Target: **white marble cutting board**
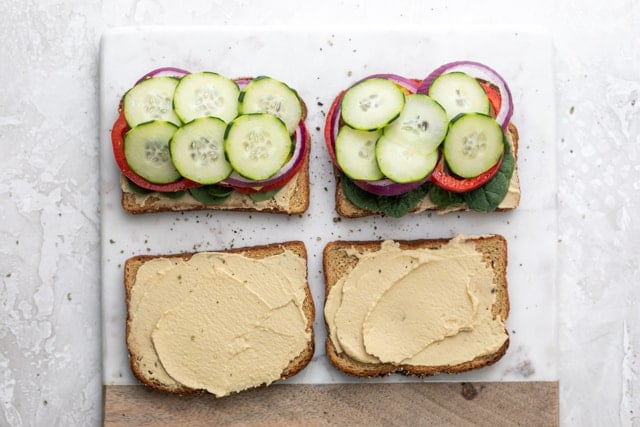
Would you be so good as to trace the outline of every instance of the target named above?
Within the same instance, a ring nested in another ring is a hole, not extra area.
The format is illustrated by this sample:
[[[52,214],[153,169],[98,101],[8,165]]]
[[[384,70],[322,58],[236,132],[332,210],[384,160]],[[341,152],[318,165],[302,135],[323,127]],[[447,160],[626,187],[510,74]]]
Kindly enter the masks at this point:
[[[508,239],[511,312],[507,323],[512,343],[505,357],[494,366],[464,374],[432,377],[424,381],[505,381],[556,380],[556,291],[557,234],[555,100],[552,76],[552,44],[549,35],[534,29],[523,31],[471,31],[436,28],[313,28],[265,27],[258,29],[241,27],[197,28],[146,27],[113,29],[104,34],[101,47],[100,104],[100,170],[102,262],[103,380],[105,384],[137,384],[129,368],[124,338],[125,310],[122,277],[124,260],[133,255],[221,249],[302,239],[309,253],[309,280],[316,306],[316,353],[310,365],[289,383],[330,383],[354,381],[333,369],[324,356],[325,333],[322,312],[324,297],[321,257],[323,246],[331,240],[398,239],[451,237],[456,234],[501,233]],[[512,212],[486,215],[473,213],[440,215],[430,214],[393,218],[338,219],[333,202],[334,182],[322,135],[325,114],[336,93],[367,74],[389,72],[422,79],[441,63],[467,58],[486,63],[500,72],[510,85],[514,97],[515,111],[513,119],[520,131],[519,170],[522,189],[521,207]],[[174,66],[193,71],[213,70],[229,77],[271,75],[295,87],[308,106],[308,125],[311,135],[311,204],[307,213],[297,216],[234,212],[201,212],[130,215],[121,210],[117,168],[110,148],[110,129],[117,115],[117,105],[124,92],[145,72],[161,66]],[[371,381],[416,381],[398,375]]]

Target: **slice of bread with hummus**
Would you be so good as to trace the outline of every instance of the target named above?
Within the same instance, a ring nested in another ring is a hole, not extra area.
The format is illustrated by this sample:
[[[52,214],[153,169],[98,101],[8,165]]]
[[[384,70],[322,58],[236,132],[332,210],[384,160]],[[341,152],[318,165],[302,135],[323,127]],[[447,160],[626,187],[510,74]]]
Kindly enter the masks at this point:
[[[219,397],[294,376],[310,362],[314,351],[314,306],[307,279],[307,252],[303,242],[291,241],[282,243],[212,252],[187,253],[157,256],[135,256],[126,261],[124,271],[127,310],[126,339],[131,368],[134,374],[143,384],[160,391],[181,394],[208,392]]]
[[[324,311],[327,330],[326,351],[329,359],[336,368],[350,375],[361,377],[383,376],[394,373],[422,376],[462,372],[491,365],[500,359],[508,349],[509,337],[505,324],[509,311],[509,303],[506,273],[507,263],[507,241],[500,235],[466,236],[460,235],[450,239],[399,241],[333,241],[325,247],[323,255],[326,296]]]

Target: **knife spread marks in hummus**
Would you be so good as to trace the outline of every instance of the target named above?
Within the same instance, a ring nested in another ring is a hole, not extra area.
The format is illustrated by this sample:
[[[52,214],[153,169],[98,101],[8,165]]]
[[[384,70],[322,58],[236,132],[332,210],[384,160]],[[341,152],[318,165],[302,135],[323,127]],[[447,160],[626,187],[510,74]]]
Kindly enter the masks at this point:
[[[139,365],[148,372],[151,378],[163,384],[183,385],[193,389],[204,389],[218,397],[277,380],[292,360],[305,350],[311,337],[303,307],[306,296],[306,260],[286,249],[280,254],[264,258],[249,258],[240,254],[206,252],[194,254],[189,260],[178,258],[155,258],[144,263],[137,271],[135,285],[131,288],[128,338],[136,348]]]
[[[466,241],[464,236],[458,236],[437,249],[401,249],[396,242],[384,241],[378,251],[362,253],[348,249],[348,255],[358,257],[357,265],[330,289],[325,306],[325,314],[331,340],[338,353],[345,353],[355,360],[366,363],[389,363],[397,365],[450,366],[469,361],[479,356],[493,353],[503,345],[508,338],[502,318],[492,316],[492,307],[495,301],[495,286],[492,270],[486,265],[473,242]]]

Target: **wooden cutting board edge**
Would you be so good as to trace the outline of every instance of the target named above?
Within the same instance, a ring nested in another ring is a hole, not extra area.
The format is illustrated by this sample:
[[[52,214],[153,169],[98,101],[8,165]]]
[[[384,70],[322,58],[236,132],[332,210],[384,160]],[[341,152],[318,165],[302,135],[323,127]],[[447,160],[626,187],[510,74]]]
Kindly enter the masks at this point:
[[[185,397],[155,392],[143,386],[123,385],[104,385],[104,426],[202,425],[368,425],[472,425],[476,426],[523,425],[559,426],[559,381],[531,381],[526,382],[409,383],[355,383],[319,385],[281,384],[251,390],[219,399],[207,394]]]

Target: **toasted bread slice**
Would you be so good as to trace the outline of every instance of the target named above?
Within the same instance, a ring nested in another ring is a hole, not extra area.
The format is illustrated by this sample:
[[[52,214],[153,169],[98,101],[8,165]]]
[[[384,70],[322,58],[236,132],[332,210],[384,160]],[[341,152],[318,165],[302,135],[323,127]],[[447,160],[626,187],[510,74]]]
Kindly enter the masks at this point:
[[[120,185],[122,193],[121,204],[124,210],[133,214],[138,214],[171,211],[219,210],[275,213],[284,214],[298,214],[303,213],[308,209],[310,200],[309,167],[309,154],[311,150],[307,148],[301,170],[293,176],[291,180],[280,189],[273,198],[262,201],[255,201],[248,195],[235,191],[220,204],[204,204],[198,201],[185,192],[178,197],[157,192],[141,193],[132,190],[124,176],[120,176]],[[306,103],[301,99],[303,111],[302,121],[306,120],[307,112]],[[310,134],[306,132],[306,144],[310,145]]]
[[[346,197],[342,189],[341,180],[341,175],[338,170],[334,166],[334,174],[336,178],[335,195],[335,204],[337,213],[342,217],[351,218],[363,217],[382,214],[380,212],[376,212],[363,209],[356,206]],[[510,184],[510,192],[502,203],[497,207],[496,211],[506,211],[514,209],[518,207],[520,200],[520,186],[518,174],[517,161],[516,163]],[[464,204],[443,208],[437,206],[426,196],[411,212],[415,214],[427,211],[433,211],[441,213],[457,211],[467,211],[470,209]],[[518,144],[519,137],[517,127],[511,122],[507,129],[506,136],[511,146],[515,159],[517,160]]]
[[[379,363],[365,363],[351,357],[345,352],[338,350],[331,337],[331,322],[325,317],[325,323],[327,328],[326,351],[328,358],[336,368],[350,375],[360,377],[371,377],[384,376],[394,373],[400,373],[405,375],[428,376],[444,373],[458,373],[491,365],[500,359],[505,353],[509,344],[508,332],[505,327],[506,341],[494,352],[459,363],[443,365],[426,365]],[[481,253],[482,260],[493,272],[493,282],[486,285],[495,287],[489,292],[495,295],[495,300],[491,308],[491,316],[505,321],[509,313],[509,300],[506,274],[507,264],[507,242],[501,235],[486,235],[488,236],[466,237],[465,240],[474,243],[476,251]],[[358,255],[381,250],[381,241],[334,241],[326,245],[323,254],[323,261],[325,284],[325,302],[333,286],[355,268],[359,261]],[[437,249],[448,243],[451,239],[433,239],[427,240],[397,241],[401,250]]]
[[[185,395],[203,392],[205,390],[188,387],[172,379],[164,369],[157,355],[149,357],[149,351],[156,353],[150,336],[144,339],[139,338],[141,329],[153,327],[157,319],[153,319],[150,325],[140,326],[133,319],[139,297],[135,302],[132,298],[135,289],[138,272],[145,263],[161,258],[187,260],[191,259],[196,253],[181,253],[168,255],[144,255],[131,257],[125,262],[124,273],[124,285],[126,297],[127,316],[126,327],[126,339],[131,369],[138,380],[147,386],[159,391]],[[315,316],[315,309],[311,293],[308,285],[306,268],[307,256],[305,244],[299,241],[290,241],[282,243],[242,248],[236,248],[218,252],[222,253],[239,254],[249,258],[263,259],[281,254],[286,251],[290,251],[302,259],[305,267],[304,276],[304,297],[301,308],[306,321],[304,333],[308,335],[306,346],[300,353],[291,360],[276,380],[286,379],[300,372],[310,361],[314,352],[314,341],[313,324]],[[179,285],[187,287],[191,285],[185,280]],[[254,384],[248,388],[261,386],[264,384]],[[160,314],[166,312],[166,308],[161,308]],[[185,294],[192,291],[185,289]],[[255,283],[259,287],[262,283]]]

